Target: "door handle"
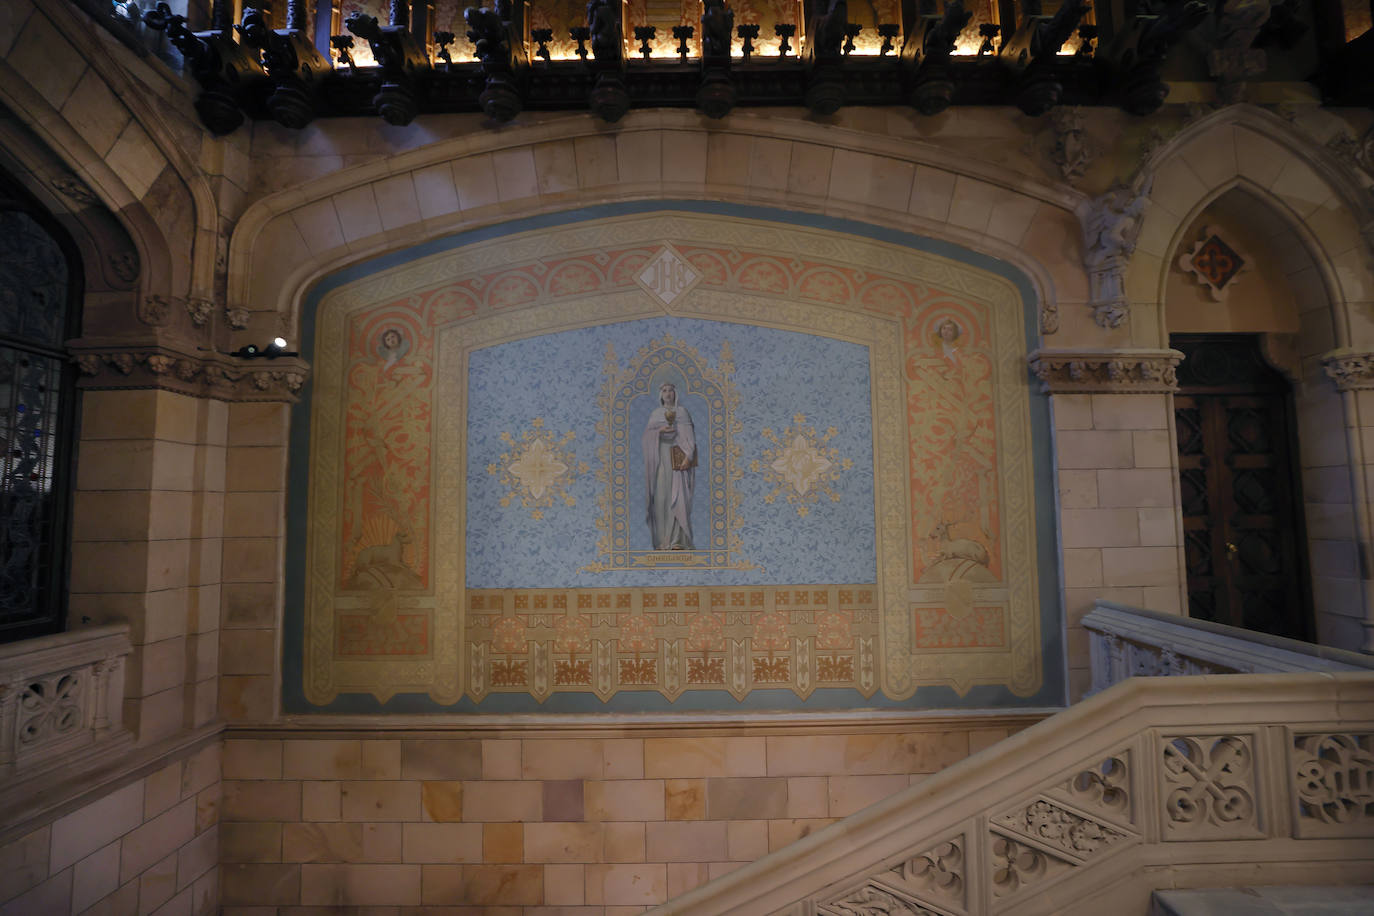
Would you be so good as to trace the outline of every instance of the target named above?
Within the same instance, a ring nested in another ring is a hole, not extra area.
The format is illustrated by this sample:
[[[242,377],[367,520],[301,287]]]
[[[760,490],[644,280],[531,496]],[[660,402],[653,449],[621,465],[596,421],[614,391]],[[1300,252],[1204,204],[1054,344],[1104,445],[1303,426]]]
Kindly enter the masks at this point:
[[[1235,543],[1228,541],[1225,543],[1228,559],[1233,559],[1238,552],[1238,548]]]

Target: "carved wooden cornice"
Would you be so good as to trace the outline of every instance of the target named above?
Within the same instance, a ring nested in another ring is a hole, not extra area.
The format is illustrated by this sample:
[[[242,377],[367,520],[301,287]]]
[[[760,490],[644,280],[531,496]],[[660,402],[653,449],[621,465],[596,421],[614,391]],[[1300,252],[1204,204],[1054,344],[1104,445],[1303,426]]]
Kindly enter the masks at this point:
[[[283,401],[294,404],[309,375],[310,367],[305,361],[294,357],[248,361],[217,352],[190,354],[163,344],[136,345],[92,340],[70,342],[69,348],[80,371],[79,386],[84,389],[162,389],[192,396],[228,401]]]
[[[1180,351],[1169,349],[1127,349],[1105,350],[1069,349],[1039,349],[1027,355],[1031,372],[1041,381],[1041,391],[1053,394],[1084,393],[1173,393],[1177,390],[1176,368],[1184,356]]]
[[[1331,351],[1322,357],[1322,363],[1328,376],[1339,391],[1364,390],[1374,390],[1374,352],[1344,349]]]
[[[633,25],[622,8],[608,0],[592,0],[583,21],[565,30],[530,29],[535,12],[522,5],[475,6],[467,24],[476,59],[448,50],[452,37],[439,42],[433,57],[409,20],[409,5],[393,2],[389,24],[360,12],[343,20],[346,33],[329,37],[338,64],[307,27],[302,5],[289,7],[286,29],[272,27],[262,12],[245,7],[242,22],[232,31],[225,17],[216,28],[194,32],[186,18],[163,7],[129,16],[145,28],[162,31],[202,90],[194,105],[204,124],[217,135],[232,132],[248,118],[269,117],[286,128],[303,129],[314,117],[378,115],[393,125],[407,125],[420,113],[482,111],[495,124],[508,122],[521,111],[562,110],[580,104],[612,123],[632,107],[692,107],[710,118],[724,117],[736,104],[805,105],[817,115],[830,115],[842,105],[911,105],[927,117],[952,105],[1016,105],[1029,116],[1040,116],[1058,105],[1118,105],[1137,116],[1155,112],[1170,91],[1161,74],[1165,56],[1208,12],[1204,2],[1190,0],[1114,25],[1078,27],[1089,6],[1085,0],[1069,0],[1050,17],[1032,11],[1004,24],[1000,46],[985,26],[979,53],[953,53],[968,17],[960,4],[938,18],[908,3],[888,22],[862,27],[847,21],[845,4],[808,10],[809,23],[778,23],[773,35],[760,36],[757,26],[735,24],[724,3],[707,3],[698,26],[673,31],[677,60],[654,59],[655,25]],[[373,65],[358,65],[352,54],[367,44]],[[861,52],[877,32],[878,54]],[[1061,53],[1077,33],[1075,53]],[[1124,56],[1110,50],[1119,44],[1130,49]],[[96,19],[109,22],[108,6]]]

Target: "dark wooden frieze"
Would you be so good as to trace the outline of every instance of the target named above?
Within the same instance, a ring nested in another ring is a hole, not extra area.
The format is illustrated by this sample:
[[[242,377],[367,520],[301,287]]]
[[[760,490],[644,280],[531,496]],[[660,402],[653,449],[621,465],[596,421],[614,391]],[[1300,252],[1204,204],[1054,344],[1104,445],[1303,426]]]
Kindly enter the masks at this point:
[[[196,106],[206,126],[219,135],[234,130],[245,118],[270,119],[296,129],[319,117],[375,115],[400,126],[423,114],[481,112],[499,124],[526,110],[587,110],[612,123],[633,107],[684,107],[716,119],[741,106],[798,106],[826,116],[846,105],[910,105],[923,114],[935,115],[952,105],[1016,105],[1029,114],[1041,114],[1056,105],[1120,106],[1140,115],[1157,109],[1168,90],[1159,73],[1167,54],[1207,14],[1204,0],[1140,0],[1134,16],[1117,29],[1083,22],[1087,0],[1066,0],[1048,17],[1030,0],[1016,24],[979,23],[983,43],[977,54],[953,52],[972,15],[963,0],[903,0],[900,22],[863,27],[850,21],[847,0],[804,0],[803,23],[776,23],[768,36],[755,24],[738,24],[728,0],[704,0],[699,24],[673,26],[673,56],[643,56],[663,36],[627,22],[623,5],[613,0],[588,0],[584,24],[569,29],[577,57],[555,60],[549,49],[561,36],[546,28],[530,29],[529,0],[490,0],[463,13],[475,60],[457,52],[454,32],[436,31],[430,48],[409,21],[408,3],[395,0],[387,25],[361,12],[347,17],[346,34],[332,37],[322,53],[304,30],[303,1],[288,3],[286,28],[270,28],[267,17],[250,5],[235,28],[227,27],[224,2],[214,4],[216,29],[195,33],[163,3],[143,14],[146,26],[165,31],[202,89]],[[365,41],[376,63],[358,67],[354,57]],[[1077,54],[1058,53],[1077,34]]]
[[[236,28],[241,37],[241,44],[256,53],[273,85],[263,102],[270,116],[284,127],[299,129],[305,127],[315,116],[317,107],[315,97],[321,79],[333,70],[330,61],[315,48],[305,30],[304,0],[292,0],[289,6],[287,29],[271,29],[261,11],[245,6],[241,22]]]

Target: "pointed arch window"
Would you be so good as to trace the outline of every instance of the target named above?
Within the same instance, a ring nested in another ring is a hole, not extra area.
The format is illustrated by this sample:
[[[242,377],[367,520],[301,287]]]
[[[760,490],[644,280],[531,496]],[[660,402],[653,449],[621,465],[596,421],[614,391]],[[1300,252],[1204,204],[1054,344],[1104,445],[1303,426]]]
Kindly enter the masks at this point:
[[[73,334],[80,272],[74,269],[75,255],[49,216],[16,193],[6,193],[0,187],[0,642],[60,631],[64,622],[67,544],[73,449],[74,376],[64,344]]]

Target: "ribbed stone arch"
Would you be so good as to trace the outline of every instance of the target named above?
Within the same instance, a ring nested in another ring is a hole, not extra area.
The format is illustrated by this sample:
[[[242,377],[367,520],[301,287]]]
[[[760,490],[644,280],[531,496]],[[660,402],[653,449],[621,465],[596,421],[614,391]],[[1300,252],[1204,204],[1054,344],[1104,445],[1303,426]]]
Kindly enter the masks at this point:
[[[1263,230],[1298,303],[1301,331],[1288,347],[1284,368],[1294,381],[1299,461],[1302,472],[1307,545],[1312,566],[1317,641],[1353,649],[1371,644],[1374,583],[1358,562],[1374,541],[1374,515],[1368,484],[1371,461],[1363,429],[1374,423],[1353,384],[1332,385],[1327,366],[1333,355],[1374,349],[1374,271],[1371,267],[1370,208],[1356,182],[1329,153],[1298,134],[1287,122],[1261,109],[1235,105],[1186,128],[1156,155],[1150,201],[1125,281],[1132,308],[1132,328],[1138,345],[1166,346],[1165,298],[1168,276],[1185,233],[1204,209],[1222,198],[1242,198]]]
[[[589,115],[569,116],[550,123],[452,138],[389,159],[349,168],[257,201],[241,218],[230,245],[228,304],[255,313],[244,340],[275,326],[284,312],[294,326],[303,294],[314,281],[346,265],[457,232],[541,214],[634,200],[717,200],[846,218],[952,242],[1008,262],[1032,278],[1042,307],[1071,306],[1088,300],[1080,256],[1053,241],[1080,237],[1074,210],[1085,198],[1074,190],[1022,179],[935,147],[805,122],[780,124],[744,119],[706,129],[690,111],[633,112],[612,132]]]
[[[1142,346],[1161,346],[1167,334],[1163,320],[1164,292],[1173,255],[1197,214],[1222,195],[1238,189],[1265,204],[1286,223],[1311,259],[1331,304],[1336,346],[1363,348],[1374,346],[1374,324],[1351,319],[1374,300],[1374,274],[1370,262],[1370,244],[1361,231],[1372,219],[1359,187],[1328,152],[1300,137],[1288,123],[1264,110],[1235,105],[1186,128],[1155,155],[1150,203],[1142,222],[1137,248],[1126,274],[1126,290],[1132,307],[1135,344]]]
[[[141,264],[140,293],[167,296],[210,296],[213,284],[217,210],[212,192],[197,164],[197,148],[186,149],[186,138],[200,129],[178,130],[197,123],[188,97],[151,98],[138,77],[151,78],[151,74],[130,74],[74,5],[57,3],[24,5],[7,25],[15,38],[0,48],[0,101],[56,156],[93,197],[120,219],[138,247]],[[168,225],[179,214],[185,214],[184,225]]]

